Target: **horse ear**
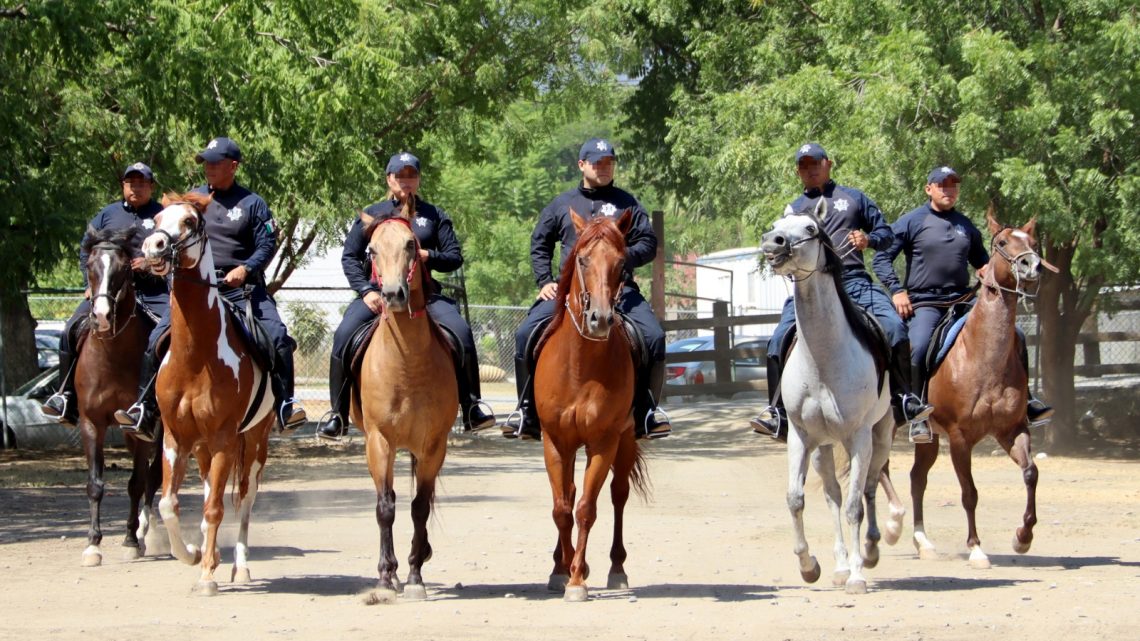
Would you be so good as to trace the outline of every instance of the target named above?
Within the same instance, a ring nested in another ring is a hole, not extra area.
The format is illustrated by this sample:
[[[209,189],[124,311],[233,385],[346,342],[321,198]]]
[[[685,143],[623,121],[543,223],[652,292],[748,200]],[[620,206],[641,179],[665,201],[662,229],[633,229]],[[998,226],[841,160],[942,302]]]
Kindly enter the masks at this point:
[[[633,216],[633,212],[632,208],[626,208],[617,221],[617,225],[623,236],[627,235],[632,226]]]
[[[178,201],[177,194],[170,192],[165,192],[162,198],[161,203],[164,208],[168,207],[173,203]]]
[[[829,212],[827,200],[826,198],[820,197],[816,204],[814,211],[815,216],[821,221],[825,221]]]
[[[986,214],[986,219],[988,228],[991,236],[995,236],[1003,229],[1003,225],[997,221],[994,215],[994,208],[992,203],[987,207]]]
[[[587,223],[571,206],[569,212],[577,235],[580,235]]]
[[[364,227],[367,228],[374,222],[375,218],[367,213],[363,210],[357,209],[358,215]]]
[[[1019,229],[1035,239],[1036,237],[1035,231],[1036,227],[1036,216],[1034,216],[1024,225]]]

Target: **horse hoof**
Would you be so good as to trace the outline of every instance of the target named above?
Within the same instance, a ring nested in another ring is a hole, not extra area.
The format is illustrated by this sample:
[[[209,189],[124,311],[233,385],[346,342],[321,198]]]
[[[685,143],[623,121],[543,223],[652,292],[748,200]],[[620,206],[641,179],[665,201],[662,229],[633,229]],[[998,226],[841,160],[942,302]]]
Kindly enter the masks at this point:
[[[871,543],[865,544],[864,555],[864,562],[863,564],[865,568],[875,568],[880,560],[880,554],[878,546]]]
[[[137,560],[143,556],[143,550],[139,547],[124,547],[122,554],[122,560],[127,561],[132,561]]]
[[[1015,536],[1013,540],[1013,544],[1012,546],[1014,551],[1019,554],[1024,554],[1028,552],[1031,546],[1032,540],[1024,542],[1021,541]]]
[[[837,587],[841,587],[847,584],[850,576],[850,571],[836,571],[833,575],[833,586]]]
[[[569,585],[565,587],[564,598],[564,602],[586,602],[588,598],[588,593],[586,585]]]
[[[813,567],[807,571],[801,570],[801,576],[806,583],[815,583],[821,577],[821,568],[817,560],[812,556]]]
[[[81,562],[83,567],[99,567],[102,563],[102,555],[98,548],[92,546],[84,551]]]
[[[860,580],[858,581],[853,581],[845,583],[845,592],[848,594],[867,594],[867,586],[866,581]]]
[[[388,588],[378,588],[366,594],[364,601],[365,605],[390,604],[396,603],[397,599],[397,593],[394,589]]]
[[[214,581],[199,581],[192,590],[192,592],[200,596],[216,596],[218,593],[218,584]]]
[[[624,590],[629,589],[628,578],[626,574],[622,573],[612,573],[608,575],[607,589],[611,589]]]
[[[410,601],[421,601],[426,600],[427,594],[425,586],[421,584],[405,584],[402,595],[405,600]]]
[[[552,592],[563,591],[566,587],[569,581],[569,576],[565,574],[551,574],[548,581],[547,589]]]
[[[251,575],[248,567],[240,567],[234,566],[231,573],[231,582],[238,584],[249,584],[252,580]]]
[[[883,540],[889,545],[894,545],[900,540],[903,527],[902,520],[905,512],[899,514],[896,520],[896,515],[892,513],[884,527],[883,532]]]
[[[940,559],[936,549],[923,547],[918,549],[918,555],[920,560],[932,561]]]

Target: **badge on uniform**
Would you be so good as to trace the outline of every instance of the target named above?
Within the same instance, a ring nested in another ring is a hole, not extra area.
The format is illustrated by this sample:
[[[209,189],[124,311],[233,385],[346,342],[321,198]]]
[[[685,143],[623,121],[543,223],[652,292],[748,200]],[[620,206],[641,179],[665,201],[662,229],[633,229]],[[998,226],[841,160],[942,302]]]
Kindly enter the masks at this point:
[[[966,231],[960,224],[955,224],[953,228],[956,233],[960,236],[965,238],[967,235]]]
[[[600,213],[608,217],[613,217],[617,210],[616,206],[611,203],[607,203],[600,209]]]
[[[228,218],[232,221],[236,221],[241,218],[243,213],[241,207],[233,207],[227,214]]]

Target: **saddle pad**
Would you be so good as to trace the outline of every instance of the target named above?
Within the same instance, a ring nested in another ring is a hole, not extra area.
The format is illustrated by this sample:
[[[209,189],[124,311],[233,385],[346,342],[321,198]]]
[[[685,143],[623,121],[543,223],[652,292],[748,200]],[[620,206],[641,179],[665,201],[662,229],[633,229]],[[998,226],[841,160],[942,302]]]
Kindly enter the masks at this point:
[[[927,371],[933,373],[945,358],[963,328],[972,306],[965,309],[958,309],[956,305],[947,315],[947,319],[936,328],[927,356]]]
[[[249,315],[237,305],[222,297],[229,318],[239,330],[239,335],[256,363],[265,371],[271,371],[276,365],[276,352],[271,339],[256,317]]]

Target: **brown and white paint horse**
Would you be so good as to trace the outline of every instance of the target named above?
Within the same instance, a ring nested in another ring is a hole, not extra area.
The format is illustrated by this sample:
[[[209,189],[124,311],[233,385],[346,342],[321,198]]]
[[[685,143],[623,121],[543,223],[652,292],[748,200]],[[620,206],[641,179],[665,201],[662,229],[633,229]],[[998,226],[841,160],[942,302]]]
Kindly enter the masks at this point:
[[[206,596],[218,593],[213,573],[218,565],[217,532],[223,517],[223,497],[231,472],[235,474],[240,523],[231,580],[240,583],[248,582],[248,531],[251,512],[267,456],[268,439],[274,418],[272,394],[265,393],[246,430],[240,431],[243,420],[254,401],[260,378],[266,375],[248,353],[238,329],[229,322],[217,286],[213,257],[205,229],[205,212],[217,205],[208,194],[168,194],[163,200],[164,210],[155,217],[156,229],[143,243],[143,253],[153,274],[165,275],[173,271],[171,294],[171,344],[157,375],[156,392],[164,427],[162,496],[159,506],[175,557],[190,565],[202,563],[201,577],[194,590]],[[204,486],[202,531],[205,539],[201,549],[184,541],[181,530],[178,491],[184,479],[189,455],[194,454]]]

